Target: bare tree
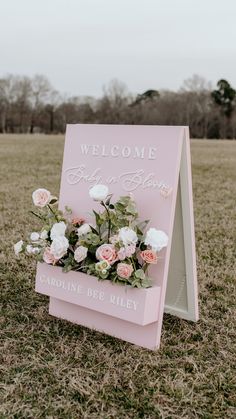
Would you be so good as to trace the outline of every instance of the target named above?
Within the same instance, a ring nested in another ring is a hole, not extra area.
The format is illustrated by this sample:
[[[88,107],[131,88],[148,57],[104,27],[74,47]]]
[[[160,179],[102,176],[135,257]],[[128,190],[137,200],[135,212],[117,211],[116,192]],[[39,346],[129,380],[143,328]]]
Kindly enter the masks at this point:
[[[180,89],[180,91],[184,91],[184,92],[188,91],[193,92],[197,92],[208,91],[208,92],[212,90],[212,84],[211,82],[206,80],[204,77],[197,74],[194,74],[193,76],[185,80],[184,81],[182,86]]]
[[[37,117],[39,113],[41,108],[47,101],[49,94],[52,90],[52,87],[49,81],[45,76],[41,75],[35,75],[32,80],[31,85],[31,106],[32,110],[31,114],[30,133],[33,133],[37,119]]]
[[[13,75],[8,75],[4,78],[0,80],[0,97],[1,119],[1,131],[3,132],[12,131],[12,122],[11,115],[10,111],[15,98],[15,79]]]
[[[46,104],[45,109],[49,116],[49,132],[52,133],[54,132],[55,126],[54,124],[55,120],[55,113],[57,108],[60,104],[61,102],[61,98],[59,92],[55,90],[50,90],[52,91],[49,91],[47,98],[48,103]]]
[[[207,81],[204,77],[194,74],[191,78],[184,80],[182,87],[180,89],[180,94],[182,94],[183,104],[185,104],[184,108],[185,112],[186,124],[192,127],[192,132],[195,136],[203,138],[207,138],[209,125],[211,115],[212,102],[211,93],[212,87],[211,82]]]
[[[182,125],[189,125],[192,137],[201,138],[236,138],[236,90],[225,80],[219,80],[216,90],[212,90],[211,83],[196,74],[184,81],[179,91],[158,90],[150,89],[138,95],[131,94],[124,83],[114,79],[105,87],[103,96],[97,99],[92,97],[62,97],[51,85],[47,78],[41,75],[37,75],[32,78],[21,76],[8,75],[0,79],[0,132],[42,132],[53,133],[64,132],[66,123],[95,123]]]
[[[107,87],[103,88],[105,98],[106,97],[108,97],[112,105],[117,107],[122,106],[122,105],[127,103],[128,91],[126,84],[116,79],[112,79],[114,80],[111,80]]]
[[[19,128],[19,132],[23,133],[23,132],[27,131],[29,123],[29,117],[31,108],[30,107],[31,82],[30,78],[26,77],[19,77],[15,79],[14,87],[15,97],[14,109],[15,107],[15,113],[14,117],[15,123]]]

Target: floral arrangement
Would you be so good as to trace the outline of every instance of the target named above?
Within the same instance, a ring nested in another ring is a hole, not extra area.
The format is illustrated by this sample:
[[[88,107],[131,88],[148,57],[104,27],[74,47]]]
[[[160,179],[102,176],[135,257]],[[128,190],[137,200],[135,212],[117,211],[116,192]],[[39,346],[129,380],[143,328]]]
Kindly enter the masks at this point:
[[[94,224],[89,224],[83,217],[72,217],[72,211],[66,206],[65,213],[57,209],[57,199],[47,189],[38,189],[33,192],[32,198],[37,210],[30,212],[43,222],[41,232],[32,232],[26,242],[20,241],[14,245],[15,254],[24,253],[48,264],[62,267],[63,272],[78,271],[95,276],[99,279],[107,279],[116,283],[120,283],[140,288],[151,287],[151,281],[148,275],[148,267],[158,262],[158,253],[168,244],[168,236],[162,231],[150,227],[145,234],[148,221],[139,221],[136,204],[132,195],[120,197],[116,202],[112,203],[112,197],[106,185],[95,185],[89,191],[90,198],[100,203],[102,208],[100,212],[93,210]]]

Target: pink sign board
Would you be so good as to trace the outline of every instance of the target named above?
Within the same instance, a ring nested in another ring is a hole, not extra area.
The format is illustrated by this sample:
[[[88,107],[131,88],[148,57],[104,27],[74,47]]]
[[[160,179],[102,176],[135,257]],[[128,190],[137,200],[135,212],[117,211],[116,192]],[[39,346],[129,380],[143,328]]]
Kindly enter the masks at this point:
[[[98,281],[97,278],[80,272],[74,272],[72,271],[68,274],[63,273],[61,267],[55,267],[42,263],[38,263],[36,282],[36,291],[43,294],[57,298],[61,300],[94,310],[94,311],[110,315],[134,323],[141,325],[146,325],[158,320],[158,309],[160,297],[160,286],[155,286],[145,289],[129,288],[122,285],[114,285],[110,280]]]
[[[60,209],[64,210],[66,205],[71,208],[75,216],[83,217],[90,223],[92,210],[98,210],[97,204],[92,201],[88,192],[90,187],[96,184],[106,184],[115,198],[132,193],[137,204],[140,218],[150,220],[149,227],[154,227],[165,232],[169,237],[168,247],[160,252],[161,257],[157,265],[152,266],[149,273],[153,281],[153,287],[146,289],[132,289],[112,284],[108,281],[100,282],[94,277],[76,272],[62,273],[60,268],[38,264],[36,286],[37,291],[50,296],[50,314],[109,334],[147,348],[154,349],[159,347],[164,310],[180,317],[195,321],[198,320],[197,288],[192,197],[191,170],[188,129],[183,127],[147,126],[81,125],[67,125],[59,204]],[[83,292],[78,292],[79,286]]]

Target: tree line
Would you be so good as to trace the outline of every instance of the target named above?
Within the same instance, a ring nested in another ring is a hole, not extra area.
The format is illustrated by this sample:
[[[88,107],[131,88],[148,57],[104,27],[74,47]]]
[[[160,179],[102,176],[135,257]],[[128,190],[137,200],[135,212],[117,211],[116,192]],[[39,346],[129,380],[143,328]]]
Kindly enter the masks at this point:
[[[191,138],[236,138],[236,91],[227,80],[222,79],[218,81],[217,86],[213,89],[210,82],[197,75],[185,80],[179,91],[160,90],[150,89],[137,95],[131,94],[123,82],[114,80],[105,88],[101,98],[88,97],[66,97],[57,92],[44,75],[36,75],[32,77],[8,75],[0,79],[0,133],[64,133],[66,123],[144,124],[155,125],[190,125]]]

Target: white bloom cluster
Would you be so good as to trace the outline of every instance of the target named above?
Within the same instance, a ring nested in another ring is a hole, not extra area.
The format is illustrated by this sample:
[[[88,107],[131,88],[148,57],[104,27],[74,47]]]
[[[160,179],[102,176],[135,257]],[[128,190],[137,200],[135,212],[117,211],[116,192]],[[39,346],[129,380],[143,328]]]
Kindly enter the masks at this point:
[[[106,185],[98,184],[94,186],[89,190],[89,194],[91,198],[95,201],[100,201],[100,202],[105,200],[107,196],[109,191],[107,186]]]
[[[16,256],[18,256],[21,251],[22,251],[23,245],[23,241],[21,240],[17,242],[14,246],[14,251]]]
[[[36,243],[34,242],[39,242],[41,240],[46,240],[48,237],[48,232],[45,230],[44,230],[40,233],[36,232],[32,232],[30,235],[30,238],[31,242]]]
[[[40,248],[39,247],[35,247],[31,245],[27,245],[26,248],[26,250],[29,255],[35,255],[39,253],[40,252]]]
[[[69,246],[69,242],[67,238],[64,236],[57,236],[59,237],[55,237],[51,244],[50,249],[53,256],[58,260],[64,256],[67,252]]]
[[[61,222],[55,223],[52,228],[50,234],[52,241],[50,248],[52,255],[58,260],[64,256],[67,252],[69,246],[69,242],[67,238],[65,237],[66,225],[62,220]]]
[[[123,244],[126,247],[130,245],[136,245],[138,239],[137,235],[135,231],[128,227],[123,227],[119,230],[118,237],[119,239]]]
[[[77,229],[77,233],[79,237],[88,233],[91,231],[91,228],[89,224],[85,223],[83,224]]]
[[[47,230],[43,230],[40,235],[40,239],[45,240],[48,238],[48,234]]]
[[[58,237],[60,236],[64,236],[65,234],[66,229],[66,225],[62,220],[61,222],[55,223],[52,228],[50,234],[51,239],[53,240]]]
[[[151,228],[147,231],[144,244],[151,246],[152,250],[156,251],[157,252],[161,251],[163,248],[167,246],[168,242],[168,237],[164,231],[158,230],[154,228]]]
[[[32,232],[30,236],[31,241],[35,242],[39,240],[40,236],[39,233],[35,232]]]

